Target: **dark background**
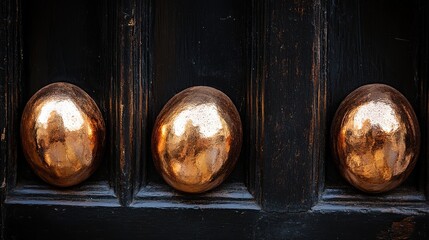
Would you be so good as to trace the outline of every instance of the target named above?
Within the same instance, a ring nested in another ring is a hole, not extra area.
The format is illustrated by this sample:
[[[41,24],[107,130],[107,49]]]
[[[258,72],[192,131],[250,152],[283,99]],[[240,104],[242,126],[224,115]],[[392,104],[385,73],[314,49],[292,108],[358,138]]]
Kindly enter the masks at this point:
[[[190,0],[145,0],[45,1],[7,0],[0,3],[0,103],[0,121],[1,237],[7,239],[50,238],[83,239],[166,238],[189,239],[287,239],[292,238],[339,239],[428,239],[429,225],[427,135],[428,95],[428,20],[429,4],[423,0],[404,1],[336,0],[289,1],[267,0],[206,1]],[[419,119],[422,136],[422,148],[416,168],[406,182],[393,191],[384,194],[370,195],[359,192],[341,178],[330,153],[329,131],[332,118],[342,99],[359,86],[376,82],[389,84],[404,94],[412,105]],[[211,85],[227,94],[239,110],[243,125],[244,141],[239,161],[233,173],[221,186],[207,193],[196,195],[182,194],[167,186],[154,169],[150,152],[150,137],[153,123],[162,106],[175,94],[193,85]],[[39,180],[27,165],[20,146],[19,127],[22,110],[32,94],[45,85],[58,81],[72,82],[82,88],[97,102],[107,123],[107,144],[102,165],[90,179],[77,186],[65,189],[52,187]]]

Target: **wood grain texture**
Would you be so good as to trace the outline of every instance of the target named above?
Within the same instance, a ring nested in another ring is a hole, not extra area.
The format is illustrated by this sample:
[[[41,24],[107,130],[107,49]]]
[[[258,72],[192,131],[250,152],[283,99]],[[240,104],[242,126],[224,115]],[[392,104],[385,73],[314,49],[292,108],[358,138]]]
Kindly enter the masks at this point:
[[[102,207],[74,206],[34,204],[24,205],[9,203],[7,215],[6,235],[7,239],[25,239],[29,237],[39,239],[80,239],[84,238],[97,239],[134,239],[138,238],[153,239],[173,238],[178,239],[310,239],[318,238],[335,239],[360,239],[364,238],[373,239],[428,239],[428,214],[423,211],[387,208],[361,205],[356,206],[344,205],[327,205],[319,206],[312,211],[300,213],[273,213],[242,209],[197,208],[191,209],[185,208],[163,207],[141,208]],[[373,208],[370,215],[366,209]],[[33,222],[45,223],[42,226]],[[25,225],[25,232],[21,229]]]
[[[171,1],[162,0],[154,2],[153,65],[153,81],[150,86],[148,126],[146,130],[151,131],[156,117],[165,103],[176,94],[188,87],[200,85],[211,86],[225,93],[233,101],[239,112],[243,123],[247,123],[246,114],[246,104],[247,72],[249,68],[248,55],[249,48],[248,39],[248,12],[250,8],[248,1],[199,1],[195,0],[189,1]],[[233,182],[244,182],[245,171],[243,166],[246,160],[243,153],[233,172],[227,180]],[[162,182],[155,170],[150,158],[147,162],[147,168],[149,181]],[[248,146],[243,145],[242,153],[246,152]]]
[[[318,148],[319,139],[315,139],[313,133],[318,109],[319,73],[319,62],[318,58],[320,25],[318,25],[320,4],[316,1],[267,1],[265,14],[267,14],[265,48],[264,74],[260,80],[262,84],[262,92],[263,116],[262,123],[263,127],[262,140],[262,204],[264,209],[280,211],[302,211],[310,208],[313,200],[317,179],[313,173],[317,168],[317,162],[313,161],[314,148]]]
[[[141,26],[142,16],[141,5],[135,1],[119,1],[112,4],[113,14],[113,36],[114,40],[113,47],[113,76],[112,80],[113,95],[111,99],[113,119],[111,123],[114,130],[113,139],[115,146],[111,151],[115,161],[115,191],[122,205],[127,205],[131,202],[137,182],[133,179],[140,174],[140,162],[142,131],[143,113],[142,108],[144,92],[141,80],[142,74],[142,68],[141,64],[143,60],[140,44],[141,38]]]
[[[428,95],[429,91],[429,3],[426,1],[420,1],[418,5],[420,11],[417,17],[420,30],[418,34],[419,39],[418,43],[419,43],[418,51],[419,53],[417,67],[420,80],[420,92],[421,100],[420,111],[421,115],[419,120],[422,127],[422,123],[427,123],[429,119],[429,105],[428,101],[429,99]],[[429,199],[429,165],[428,156],[429,152],[428,149],[429,143],[428,139],[429,133],[429,127],[424,126],[421,132],[423,141],[422,142],[422,147],[421,158],[426,160],[421,160],[421,164],[418,173],[420,177],[419,180],[419,186],[425,191],[426,195],[426,199]]]
[[[265,69],[264,65],[266,57],[265,44],[266,35],[265,31],[267,18],[266,9],[266,1],[253,0],[251,5],[250,20],[248,22],[251,26],[249,35],[251,43],[251,48],[249,57],[250,65],[250,69],[248,73],[249,80],[246,95],[247,99],[246,104],[246,116],[248,120],[245,124],[244,131],[248,133],[248,137],[244,138],[244,144],[248,146],[247,150],[244,154],[248,159],[246,166],[247,171],[246,182],[248,189],[260,205],[262,198],[262,184],[261,186],[263,161],[262,152],[264,115],[263,114],[263,103],[262,92],[264,84]]]
[[[18,149],[9,146],[16,146],[19,140],[18,135],[19,123],[15,121],[19,116],[21,98],[20,94],[22,77],[22,56],[21,52],[22,44],[21,25],[20,27],[21,15],[21,9],[20,2],[3,2],[1,19],[2,23],[1,27],[2,31],[2,46],[1,50],[2,64],[0,69],[1,75],[1,85],[0,89],[1,97],[1,110],[2,110],[0,126],[1,130],[2,161],[1,180],[2,191],[6,191],[14,186],[16,182],[16,160]]]
[[[370,83],[385,83],[397,89],[406,97],[413,107],[419,119],[422,129],[425,129],[427,101],[425,100],[427,93],[426,86],[427,78],[421,75],[422,68],[418,66],[422,47],[426,46],[419,35],[425,30],[421,19],[425,9],[422,1],[411,1],[407,2],[395,1],[380,1],[376,2],[355,0],[356,1],[330,1],[327,6],[328,39],[327,46],[327,106],[326,112],[327,126],[331,125],[332,118],[341,101],[351,92],[358,87]],[[340,176],[332,158],[329,139],[327,133],[326,157],[325,161],[326,187],[349,186]],[[419,171],[425,163],[426,148],[422,148],[420,158],[414,171],[402,187],[409,188],[419,191],[423,189],[421,182],[425,177]],[[424,145],[426,141],[426,133],[421,137]]]
[[[65,1],[61,2],[51,1],[41,4],[35,1],[24,1],[22,5],[23,21],[19,23],[22,28],[23,45],[22,50],[22,68],[23,74],[22,83],[23,87],[19,94],[21,100],[17,104],[19,116],[12,121],[19,123],[22,111],[26,103],[35,92],[50,83],[61,81],[69,82],[78,86],[88,93],[95,101],[103,114],[104,119],[110,119],[107,101],[110,97],[110,84],[106,84],[110,77],[104,73],[111,67],[103,65],[106,56],[104,51],[107,39],[103,38],[103,34],[106,30],[103,20],[103,5],[101,1]],[[19,147],[17,160],[18,169],[18,182],[40,181],[29,168]],[[110,169],[108,168],[110,160],[109,154],[104,154],[101,165],[90,181],[108,180]],[[110,132],[108,128],[106,138],[110,139]],[[106,143],[106,149],[110,148],[110,143]]]
[[[17,146],[19,141],[18,137],[19,127],[18,121],[20,97],[22,69],[22,54],[21,47],[22,49],[21,27],[20,23],[21,17],[21,1],[2,1],[0,5],[0,97],[0,188],[0,238],[4,239],[5,225],[5,209],[4,202],[8,191],[14,187],[16,182],[16,160],[18,152]]]
[[[419,113],[419,121],[427,122],[428,35],[428,1],[404,1],[297,1],[260,0],[246,1],[139,1],[135,0],[107,1],[50,1],[45,10],[39,2],[7,0],[0,2],[0,57],[7,61],[0,61],[0,137],[6,131],[0,143],[1,232],[4,239],[52,238],[73,239],[197,238],[212,239],[318,239],[322,238],[357,239],[428,238],[429,227],[428,196],[429,191],[427,155],[427,127],[422,124],[425,154],[420,159],[421,165],[407,186],[385,195],[370,196],[356,192],[330,173],[328,144],[325,139],[332,115],[342,98],[355,87],[376,79],[394,85],[406,95]],[[231,178],[214,191],[195,196],[176,192],[161,181],[152,167],[148,145],[154,119],[164,103],[177,92],[189,86],[198,84],[214,86],[229,95],[239,110],[244,126],[244,145],[240,162]],[[72,189],[59,190],[39,182],[22,167],[16,168],[16,162],[22,160],[17,138],[19,117],[25,102],[49,76],[57,74],[85,76],[86,81],[78,81],[96,100],[105,115],[109,132],[106,165],[89,181]],[[24,23],[32,17],[32,29],[27,29]],[[50,52],[44,38],[49,38],[54,52]],[[58,13],[43,14],[37,11],[52,11],[55,6]],[[26,6],[34,6],[34,12],[25,13]],[[73,45],[73,39],[77,45],[63,51],[61,46]],[[42,28],[49,22],[52,32]],[[31,65],[40,59],[43,66]],[[87,52],[74,52],[81,48]],[[393,33],[399,40],[391,39]]]

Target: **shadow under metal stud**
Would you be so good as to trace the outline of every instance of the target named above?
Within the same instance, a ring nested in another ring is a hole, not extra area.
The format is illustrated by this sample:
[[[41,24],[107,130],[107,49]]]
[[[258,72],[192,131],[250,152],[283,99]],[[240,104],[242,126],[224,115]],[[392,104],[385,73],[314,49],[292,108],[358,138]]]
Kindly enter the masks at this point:
[[[51,84],[41,89],[33,95],[26,105],[21,120],[21,138],[24,154],[29,164],[36,174],[45,181],[53,185],[64,187],[71,186],[80,183],[89,177],[96,169],[100,162],[105,139],[105,124],[101,112],[91,97],[85,92],[77,86],[67,83],[60,82]]]
[[[207,191],[221,184],[228,175],[232,172],[240,153],[242,141],[242,127],[239,114],[233,103],[223,92],[210,87],[198,86],[186,89],[171,98],[163,108],[157,118],[154,127],[152,137],[152,151],[155,166],[166,182],[177,190],[190,193],[198,193]]]
[[[409,176],[415,165],[419,153],[420,143],[420,133],[418,121],[411,105],[403,95],[392,87],[382,84],[369,84],[355,90],[345,98],[339,107],[334,117],[331,132],[332,147],[334,156],[340,171],[347,181],[360,190],[371,193],[386,192],[398,186]]]

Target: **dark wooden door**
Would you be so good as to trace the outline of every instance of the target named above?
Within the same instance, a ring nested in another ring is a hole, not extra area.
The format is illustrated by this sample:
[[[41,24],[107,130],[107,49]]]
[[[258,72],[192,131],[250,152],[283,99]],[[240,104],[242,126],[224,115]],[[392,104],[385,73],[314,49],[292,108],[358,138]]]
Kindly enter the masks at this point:
[[[429,190],[428,129],[429,3],[424,0],[403,1],[339,0],[233,0],[151,0],[87,1],[83,0],[47,1],[3,0],[0,5],[0,122],[1,236],[5,239],[166,239],[376,239],[429,239]],[[406,182],[392,192],[376,195],[364,194],[353,188],[341,178],[330,153],[329,130],[333,115],[342,99],[354,89],[364,84],[376,82],[387,83],[402,92],[413,106],[419,119],[422,136],[422,149],[416,168]],[[243,124],[244,142],[239,162],[230,177],[219,187],[205,194],[189,195],[175,191],[166,184],[155,171],[150,151],[150,136],[155,119],[161,108],[175,93],[193,85],[209,85],[229,95],[240,113]],[[33,93],[50,82],[65,81],[76,84],[92,96],[99,106],[107,123],[107,146],[101,166],[91,178],[76,187],[61,189],[49,186],[32,173],[23,156],[19,136],[19,125],[23,107]]]

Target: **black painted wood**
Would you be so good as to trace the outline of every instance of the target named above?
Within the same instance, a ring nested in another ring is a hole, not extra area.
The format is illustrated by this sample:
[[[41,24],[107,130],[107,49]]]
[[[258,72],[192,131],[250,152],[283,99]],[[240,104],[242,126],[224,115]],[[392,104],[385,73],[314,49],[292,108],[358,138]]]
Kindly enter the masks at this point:
[[[142,27],[147,28],[143,21],[144,14],[141,8],[146,2],[128,1],[119,1],[112,4],[113,18],[113,24],[111,27],[113,31],[113,65],[112,90],[113,95],[111,99],[113,120],[112,121],[112,128],[115,129],[114,137],[115,147],[111,149],[111,153],[114,157],[115,161],[115,190],[121,204],[126,206],[130,203],[139,183],[136,179],[139,179],[141,170],[140,158],[141,154],[143,136],[142,127],[146,120],[146,115],[143,110],[145,103],[145,94],[144,90],[147,82],[147,75],[143,64],[146,64],[146,56],[141,52],[142,36]]]
[[[262,173],[262,204],[265,209],[280,211],[302,211],[307,210],[312,206],[317,180],[315,173],[318,168],[317,161],[313,161],[313,157],[318,149],[320,140],[315,132],[321,130],[317,127],[318,121],[318,105],[321,82],[319,76],[319,37],[320,31],[319,20],[320,16],[317,8],[321,8],[318,1],[267,1],[265,12],[267,20],[265,27],[265,53],[263,65],[263,74],[259,80],[262,84],[261,88],[262,114]]]
[[[15,160],[18,152],[17,146],[19,140],[16,134],[19,128],[19,124],[15,120],[19,115],[19,104],[20,98],[19,94],[21,89],[21,77],[22,73],[21,68],[22,64],[21,45],[21,28],[20,24],[21,16],[21,6],[19,2],[9,1],[2,1],[0,5],[0,55],[1,59],[0,64],[0,144],[0,202],[0,238],[5,238],[5,209],[4,202],[8,191],[14,187],[16,182],[16,164]]]
[[[329,126],[336,110],[342,100],[352,91],[362,85],[372,83],[384,83],[392,86],[404,94],[411,104],[420,120],[420,124],[424,126],[427,103],[422,99],[422,82],[427,82],[427,79],[420,76],[418,66],[420,50],[423,46],[419,35],[422,30],[421,16],[422,12],[421,3],[417,1],[404,2],[400,1],[356,1],[334,1],[328,7],[328,74],[327,117]],[[326,186],[347,185],[340,176],[329,153],[326,163]],[[424,147],[416,169],[403,186],[418,189],[420,175],[418,171],[421,167],[426,155],[426,151]],[[422,142],[426,142],[424,136]]]
[[[427,122],[427,65],[422,64],[427,60],[427,36],[424,30],[427,26],[427,3],[423,1],[412,1],[405,4],[400,1],[379,2],[375,3],[368,1],[334,1],[327,7],[328,15],[328,67],[327,122],[329,126],[336,109],[345,96],[359,86],[365,84],[378,82],[391,85],[403,93],[411,103],[418,116],[422,131],[422,142],[427,146],[427,136],[425,123]],[[419,160],[415,169],[409,178],[399,188],[402,193],[396,201],[402,201],[413,196],[427,194],[428,185],[427,176],[427,148],[422,146]],[[335,189],[347,188],[357,196],[359,192],[347,184],[340,176],[337,169],[332,160],[328,142],[326,151],[325,168],[326,181],[324,186],[328,189],[329,194],[338,193]],[[384,195],[387,199],[396,194],[392,193]],[[343,193],[339,193],[334,198],[341,198]]]
[[[18,153],[17,147],[19,140],[17,133],[19,128],[19,122],[15,121],[20,116],[19,111],[22,70],[22,57],[21,50],[22,44],[20,20],[21,20],[21,6],[19,2],[6,1],[2,3],[1,14],[1,56],[2,60],[0,69],[1,77],[0,93],[1,113],[0,122],[1,136],[0,140],[1,146],[1,172],[0,170],[1,181],[2,199],[4,199],[7,190],[13,188],[16,182],[16,164],[15,160]]]
[[[101,1],[48,1],[43,4],[33,1],[24,1],[22,5],[22,30],[23,44],[22,48],[23,62],[22,70],[23,75],[22,82],[23,87],[19,94],[20,98],[18,105],[18,125],[21,112],[29,98],[39,89],[51,83],[61,81],[73,83],[87,92],[96,102],[103,114],[104,119],[109,119],[107,101],[110,97],[110,91],[108,82],[109,76],[105,74],[106,66],[102,66],[106,56],[103,50],[106,46],[106,39],[102,35],[107,26],[103,26],[103,10]],[[42,184],[39,178],[35,176],[28,166],[19,148],[17,161],[18,169],[18,182],[36,181]],[[105,153],[102,165],[91,180],[109,180],[109,155]],[[108,130],[106,139],[110,139],[110,128]],[[109,143],[106,148],[111,148]]]
[[[8,222],[6,233],[9,238],[24,239],[28,238],[43,239],[106,239],[134,239],[138,238],[157,239],[291,239],[410,239],[427,239],[428,235],[427,231],[429,218],[426,211],[417,212],[413,210],[406,212],[384,209],[378,209],[369,214],[366,209],[371,206],[346,207],[348,206],[325,205],[304,213],[267,213],[254,210],[207,208],[176,208],[170,206],[147,208],[94,207],[34,204],[27,204],[11,203],[6,218]],[[50,226],[42,226],[34,222],[44,223]],[[21,229],[25,226],[25,232]]]
[[[401,91],[409,100],[417,113],[422,131],[422,142],[427,146],[427,125],[423,124],[427,122],[427,70],[428,66],[423,63],[427,61],[427,34],[424,29],[428,27],[428,4],[424,1],[412,1],[405,4],[399,1],[379,2],[375,3],[368,1],[333,1],[327,8],[328,41],[327,46],[327,103],[326,120],[329,127],[336,108],[345,96],[359,86],[370,83],[379,82],[391,85]],[[422,204],[427,203],[428,184],[427,153],[427,147],[423,147],[416,168],[408,179],[403,184],[393,191],[375,196],[363,194],[349,185],[340,175],[332,160],[329,147],[329,134],[326,134],[326,155],[320,184],[322,191],[320,195],[321,201],[360,202],[365,202],[388,205],[409,203]]]
[[[247,99],[246,104],[246,116],[248,120],[245,124],[245,130],[248,134],[248,137],[244,139],[244,143],[247,147],[246,155],[248,159],[248,164],[245,166],[247,170],[246,182],[248,189],[252,194],[257,202],[261,204],[262,198],[262,173],[263,159],[262,155],[263,131],[263,104],[262,91],[263,81],[260,81],[264,78],[265,70],[264,66],[265,58],[265,34],[267,13],[265,15],[266,5],[266,1],[252,1],[250,19],[248,22],[251,26],[249,35],[251,44],[251,49],[249,57],[250,65],[250,69],[248,75],[249,80],[246,95]]]
[[[418,64],[418,72],[421,79],[421,102],[427,104],[421,104],[421,118],[420,122],[427,122],[429,119],[428,102],[429,98],[428,97],[429,85],[427,80],[429,79],[429,12],[429,4],[425,1],[421,2],[419,8],[422,10],[419,14],[419,23],[421,30],[419,33],[419,52],[420,52]],[[423,129],[422,134],[426,144],[422,147],[423,149],[421,159],[427,159],[421,161],[421,165],[419,173],[421,177],[419,183],[423,188],[426,194],[426,198],[429,202],[429,162],[427,161],[429,153],[428,149],[429,143],[428,139],[429,133],[429,128],[426,128],[426,130]],[[423,81],[424,78],[427,81]]]
[[[404,186],[386,194],[368,195],[355,190],[342,180],[330,160],[328,131],[332,115],[342,98],[357,86],[376,81],[388,83],[402,91],[415,107],[421,123],[427,120],[429,3],[423,0],[403,1],[332,0],[294,1],[263,0],[241,1],[176,1],[128,0],[39,2],[7,0],[0,2],[0,56],[5,61],[0,61],[0,142],[1,236],[5,239],[89,239],[177,238],[182,239],[375,239],[427,239],[429,230],[429,165],[427,159],[427,126],[421,124],[423,139],[423,151],[416,170]],[[164,103],[177,92],[189,86],[199,84],[213,86],[227,93],[239,109],[244,126],[245,141],[239,164],[228,181],[212,191],[197,196],[176,192],[163,182],[153,168],[149,147],[153,121]],[[73,188],[59,189],[38,181],[26,166],[19,145],[19,119],[25,102],[37,88],[62,77],[81,86],[97,100],[107,121],[109,142],[103,167],[89,180]]]
[[[188,87],[199,85],[211,86],[220,90],[230,97],[240,113],[241,119],[245,125],[248,121],[246,114],[246,93],[248,82],[249,59],[248,22],[250,2],[243,0],[238,1],[221,0],[201,1],[197,0],[179,1],[159,0],[154,2],[153,70],[154,72],[153,81],[150,87],[149,108],[149,132],[162,107],[173,96]],[[245,154],[242,154],[234,171],[227,180],[233,182],[243,181],[246,173],[244,166],[247,161]],[[148,175],[149,181],[162,182],[151,160],[148,160]],[[243,144],[243,153],[247,151],[248,146]],[[247,139],[247,133],[243,138]]]

